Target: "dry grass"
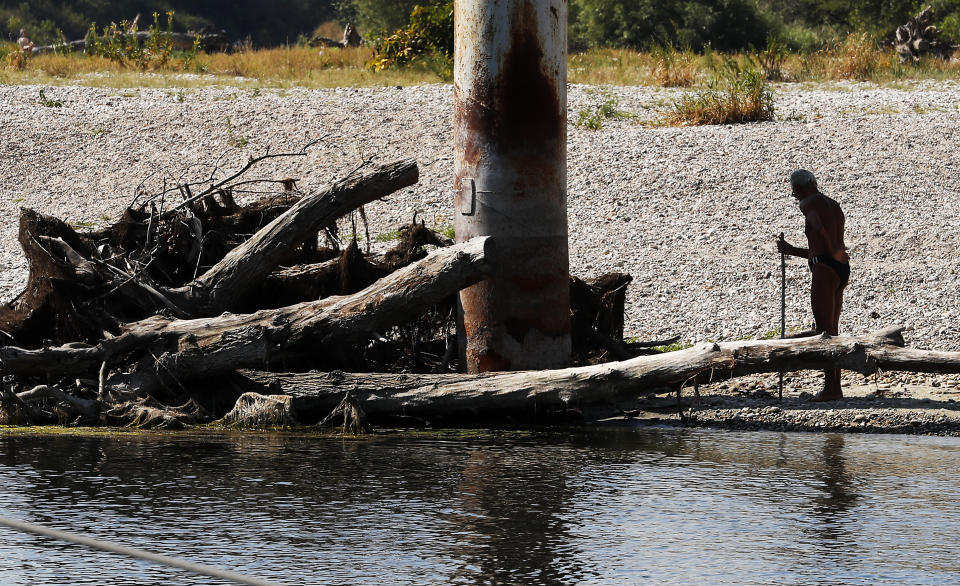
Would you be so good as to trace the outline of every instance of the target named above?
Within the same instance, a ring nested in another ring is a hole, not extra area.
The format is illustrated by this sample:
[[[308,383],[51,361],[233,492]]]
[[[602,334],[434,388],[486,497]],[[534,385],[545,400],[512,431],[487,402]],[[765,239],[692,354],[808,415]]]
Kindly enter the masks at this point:
[[[27,57],[17,49],[17,45],[10,43],[0,43],[0,62],[5,63],[8,70],[21,71],[25,69],[27,64]]]
[[[770,69],[771,81],[814,82],[849,80],[869,81],[885,83],[903,79],[957,79],[960,75],[960,60],[943,61],[928,57],[915,64],[901,65],[892,49],[862,35],[851,35],[842,41],[831,45],[818,52],[806,54],[786,54],[776,68],[771,68],[754,54],[740,53],[728,55],[702,54],[668,48],[643,53],[627,50],[602,49],[569,56],[568,79],[573,83],[596,85],[656,85],[666,87],[690,87],[699,79],[708,79],[716,75],[720,63],[731,60],[745,67],[753,67],[760,70]]]
[[[571,54],[568,59],[568,81],[572,83],[595,85],[650,85],[652,81],[651,74],[650,55],[646,53],[638,53],[634,51],[614,49],[595,49],[585,53]]]
[[[374,74],[363,66],[372,57],[372,50],[366,48],[352,49],[291,47],[238,52],[231,54],[198,54],[192,57],[185,55],[171,59],[164,68],[144,74],[103,58],[80,55],[39,55],[27,59],[24,66],[0,68],[0,83],[60,85],[77,84],[99,87],[197,87],[218,85],[283,88],[297,86],[310,88],[409,85],[442,82],[441,78],[425,67],[412,67]]]
[[[161,68],[145,75],[103,58],[80,55],[44,55],[23,59],[13,51],[15,44],[0,44],[0,83],[57,85],[68,84],[114,87],[197,87],[218,85],[283,88],[297,86],[310,88],[403,85],[445,82],[444,77],[426,63],[374,73],[364,67],[374,54],[370,48],[349,49],[292,47],[244,51],[232,54],[176,55]],[[741,66],[762,69],[755,56],[746,53],[723,56],[667,48],[649,52],[612,49],[597,49],[569,56],[567,77],[571,83],[598,85],[653,85],[669,87],[690,87],[700,80],[716,77],[719,63],[734,61]],[[956,79],[960,73],[960,61],[945,62],[927,58],[918,64],[900,65],[891,49],[860,35],[852,35],[843,41],[818,52],[804,55],[790,54],[783,58],[778,75],[788,81],[868,80],[883,83],[909,79]]]
[[[217,76],[240,77],[257,81],[259,85],[273,87],[294,85],[314,88],[395,85],[410,85],[441,82],[441,78],[427,68],[413,66],[398,70],[373,73],[364,66],[374,56],[371,48],[326,48],[288,47],[226,54],[199,55],[195,60],[193,70]]]
[[[242,76],[257,79],[276,79],[293,80],[308,79],[318,71],[353,69],[363,69],[365,64],[372,56],[372,50],[364,48],[350,48],[346,49],[292,47],[239,52],[231,54],[219,54],[201,55],[196,58],[197,68],[216,75]]]
[[[689,87],[695,84],[698,74],[697,56],[690,50],[678,51],[670,47],[654,51],[651,55],[654,61],[651,72],[653,80],[662,87]]]
[[[864,81],[873,79],[879,73],[893,64],[893,58],[890,53],[883,53],[878,49],[877,44],[865,35],[857,35],[851,34],[842,42],[828,48],[823,52],[825,75],[831,79],[854,80]]]

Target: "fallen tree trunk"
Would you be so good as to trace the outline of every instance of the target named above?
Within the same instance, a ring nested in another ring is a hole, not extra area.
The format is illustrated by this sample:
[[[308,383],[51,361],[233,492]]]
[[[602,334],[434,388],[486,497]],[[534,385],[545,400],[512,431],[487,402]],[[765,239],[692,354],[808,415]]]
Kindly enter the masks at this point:
[[[896,370],[906,366],[927,372],[960,372],[960,353],[933,352],[904,349],[900,328],[891,328],[862,336],[815,336],[802,339],[709,343],[682,350],[605,364],[556,370],[470,375],[457,374],[419,375],[375,373],[364,374],[330,373],[274,373],[251,371],[241,372],[246,390],[293,395],[298,411],[326,411],[336,407],[347,391],[369,416],[402,414],[419,417],[467,417],[508,415],[517,416],[596,406],[635,406],[639,397],[655,391],[674,390],[703,376],[722,378],[769,372],[821,369],[835,366],[868,374],[878,369]]]
[[[97,401],[75,397],[64,392],[58,388],[47,385],[39,385],[31,389],[17,394],[17,397],[24,402],[35,401],[41,399],[51,399],[67,404],[73,413],[91,420],[96,419],[99,415],[99,405]]]
[[[303,198],[241,245],[235,248],[210,269],[187,285],[170,291],[171,296],[178,298],[198,315],[215,315],[234,308],[253,284],[259,283],[274,269],[289,250],[298,246],[312,233],[358,207],[413,184],[418,180],[418,167],[414,160],[406,160],[383,166],[358,177],[337,183],[314,195]]]
[[[64,346],[38,349],[25,349],[14,346],[6,346],[0,347],[0,373],[27,376],[46,374],[57,376],[61,375],[90,373],[102,363],[106,354],[103,347],[72,343]]]
[[[353,240],[334,258],[321,262],[280,268],[272,272],[247,293],[252,302],[245,300],[240,302],[239,309],[250,307],[249,311],[281,307],[335,295],[349,295],[359,291],[396,270],[421,259],[427,255],[425,246],[447,247],[453,245],[453,241],[439,236],[423,224],[414,222],[399,229],[399,242],[379,259],[371,260],[360,251],[357,241]]]
[[[891,347],[886,346],[868,350],[867,354],[868,358],[878,369],[886,371],[901,371],[946,374],[960,373],[960,352],[949,352]]]
[[[355,294],[324,299],[246,315],[225,315],[213,318],[190,320],[174,320],[153,318],[126,326],[126,332],[117,341],[117,346],[126,349],[131,340],[141,340],[155,346],[155,340],[162,341],[171,353],[167,364],[161,364],[161,371],[174,373],[177,377],[192,378],[230,372],[239,367],[298,361],[309,357],[314,365],[329,360],[344,361],[357,352],[356,345],[411,319],[428,307],[439,303],[462,289],[483,279],[490,273],[486,260],[491,239],[482,237],[451,247],[436,250],[421,261],[394,272]]]
[[[176,320],[158,316],[126,325],[122,336],[104,341],[94,347],[62,347],[28,350],[8,346],[0,348],[0,372],[33,375],[55,372],[62,374],[91,374],[104,362],[129,362],[129,356],[146,356],[137,373],[117,375],[108,382],[112,386],[121,386],[140,395],[153,391],[151,377],[169,377],[176,386],[180,381],[225,374],[242,367],[261,368],[274,364],[291,364],[309,357],[314,364],[333,357],[344,361],[357,352],[356,345],[416,316],[426,308],[439,303],[460,290],[485,278],[490,273],[486,258],[491,241],[485,237],[437,250],[421,261],[394,272],[358,293],[243,315],[226,314],[212,318]]]

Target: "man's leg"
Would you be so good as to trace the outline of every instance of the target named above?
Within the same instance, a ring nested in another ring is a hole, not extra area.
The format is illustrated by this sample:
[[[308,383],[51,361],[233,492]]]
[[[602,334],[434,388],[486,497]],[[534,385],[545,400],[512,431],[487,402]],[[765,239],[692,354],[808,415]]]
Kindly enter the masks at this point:
[[[832,328],[831,331],[832,335],[839,335],[839,321],[843,303],[843,293],[848,283],[844,283],[838,286],[835,292],[834,305],[834,313],[833,320],[831,324]]]
[[[811,292],[811,300],[817,332],[838,335],[839,316],[842,300],[842,289],[840,285],[839,276],[830,268],[821,264],[813,266]],[[828,401],[842,398],[839,368],[829,368],[824,370],[824,389],[814,397],[813,401]]]
[[[825,394],[831,397],[842,398],[841,379],[841,368],[825,369]],[[839,335],[839,319],[842,307],[842,303],[843,293],[846,283],[838,285],[834,294],[833,315],[830,325],[830,329],[826,331],[831,335]],[[829,377],[826,372],[830,372]]]

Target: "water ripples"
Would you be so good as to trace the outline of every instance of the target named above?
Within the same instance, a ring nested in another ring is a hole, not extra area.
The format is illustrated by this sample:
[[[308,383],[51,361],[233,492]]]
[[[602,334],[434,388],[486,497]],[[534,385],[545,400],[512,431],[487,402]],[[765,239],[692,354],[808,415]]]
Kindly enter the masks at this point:
[[[284,435],[166,435],[94,437],[0,436],[0,514],[186,559],[290,583],[693,583],[945,583],[960,580],[960,562],[950,537],[960,528],[960,493],[954,477],[960,463],[960,441],[932,438],[623,429],[586,432],[488,433],[338,439]],[[207,584],[211,580],[0,528],[0,583]]]

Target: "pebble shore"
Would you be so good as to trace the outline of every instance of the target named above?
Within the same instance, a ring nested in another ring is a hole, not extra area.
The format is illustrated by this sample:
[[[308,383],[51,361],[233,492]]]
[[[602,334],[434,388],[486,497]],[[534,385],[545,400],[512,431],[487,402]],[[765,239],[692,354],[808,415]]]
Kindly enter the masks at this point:
[[[960,380],[955,376],[919,376],[907,373],[881,374],[867,377],[854,373],[845,373],[843,377],[844,399],[827,403],[810,403],[811,396],[822,383],[822,374],[802,372],[786,374],[783,399],[778,399],[777,375],[748,377],[705,385],[695,394],[692,388],[684,388],[679,404],[675,392],[651,397],[642,402],[642,410],[613,420],[621,424],[626,420],[643,425],[682,425],[746,430],[881,433],[960,436]]]
[[[764,337],[778,333],[780,317],[780,258],[775,249],[774,236],[783,231],[789,243],[804,244],[803,219],[789,192],[788,177],[793,168],[808,168],[817,175],[822,191],[839,201],[847,216],[846,238],[853,268],[841,320],[841,332],[860,333],[891,325],[904,325],[908,347],[960,351],[960,149],[960,82],[952,81],[907,82],[887,87],[861,83],[781,84],[774,87],[777,121],[757,124],[672,128],[649,124],[685,90],[663,88],[570,86],[568,90],[568,196],[571,273],[584,277],[617,270],[633,275],[627,306],[627,336],[647,340],[679,336],[686,342]],[[38,86],[0,86],[0,153],[0,300],[12,299],[26,282],[26,265],[16,239],[18,208],[30,207],[82,226],[101,226],[116,219],[142,183],[147,190],[210,173],[217,159],[225,170],[239,167],[253,154],[296,151],[310,140],[324,138],[303,157],[271,161],[262,167],[261,177],[296,177],[301,190],[312,191],[352,170],[364,157],[383,162],[412,157],[420,163],[420,184],[366,208],[372,234],[386,234],[417,215],[435,226],[452,226],[452,87],[446,84],[412,87],[264,90],[225,88],[183,89],[109,89],[72,86],[45,88],[45,98],[62,102],[61,108],[41,103]],[[801,259],[787,262],[787,330],[810,328],[809,273]],[[633,118],[609,119],[600,131],[575,126],[579,112],[612,99]],[[956,379],[935,377],[944,388],[956,388]]]

